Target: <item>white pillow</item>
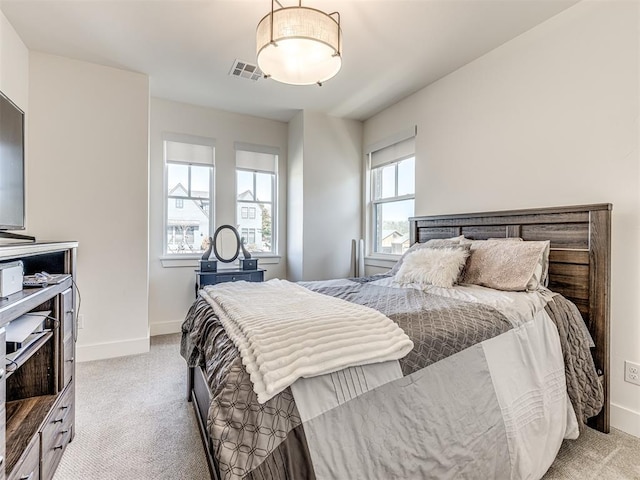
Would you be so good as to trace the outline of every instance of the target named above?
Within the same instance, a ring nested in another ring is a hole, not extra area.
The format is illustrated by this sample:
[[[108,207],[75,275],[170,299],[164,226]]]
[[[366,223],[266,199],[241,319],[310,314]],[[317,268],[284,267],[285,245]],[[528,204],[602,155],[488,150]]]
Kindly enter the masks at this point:
[[[417,250],[424,248],[435,248],[452,247],[460,244],[465,237],[462,235],[456,237],[440,239],[432,239],[422,243],[416,242],[405,252],[388,273],[395,276],[398,272],[407,255]]]
[[[395,277],[396,281],[401,284],[417,283],[424,285],[432,285],[446,288],[450,288],[456,283],[469,255],[469,250],[461,248],[451,247],[453,248],[422,248],[410,253],[406,256]]]

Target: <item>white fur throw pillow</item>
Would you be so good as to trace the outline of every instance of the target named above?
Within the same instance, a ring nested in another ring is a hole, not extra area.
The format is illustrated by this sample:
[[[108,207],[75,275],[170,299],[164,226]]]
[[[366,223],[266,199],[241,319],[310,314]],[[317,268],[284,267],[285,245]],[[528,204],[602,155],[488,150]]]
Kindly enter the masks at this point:
[[[411,253],[406,256],[402,264],[395,277],[396,281],[401,284],[416,283],[426,285],[432,285],[446,288],[450,288],[456,283],[469,255],[469,249],[468,248],[451,247],[453,248],[422,248]]]
[[[388,273],[395,276],[398,272],[407,255],[417,250],[424,248],[437,248],[454,247],[460,245],[465,236],[461,235],[456,237],[440,239],[432,239],[422,243],[415,243],[405,252]],[[470,240],[468,244],[471,244]]]

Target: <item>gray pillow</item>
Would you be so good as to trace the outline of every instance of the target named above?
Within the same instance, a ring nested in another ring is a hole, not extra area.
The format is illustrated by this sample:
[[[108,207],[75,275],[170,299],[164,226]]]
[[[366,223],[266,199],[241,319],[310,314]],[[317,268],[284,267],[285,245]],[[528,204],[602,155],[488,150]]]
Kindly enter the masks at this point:
[[[530,287],[537,283],[540,286],[547,287],[549,282],[548,273],[549,261],[550,245],[550,241],[545,241],[547,244],[546,248],[543,253],[539,258],[540,265],[536,268],[536,272],[533,276]],[[486,240],[474,240],[462,239],[463,244],[469,243],[474,250],[474,245],[480,245],[484,242],[492,241],[523,242],[524,240],[519,237],[502,237],[498,238],[489,238]]]
[[[467,262],[462,283],[480,285],[499,290],[514,291],[533,291],[544,285],[544,258],[548,263],[549,241],[517,241],[513,242],[493,241],[474,241],[471,247],[471,254]]]

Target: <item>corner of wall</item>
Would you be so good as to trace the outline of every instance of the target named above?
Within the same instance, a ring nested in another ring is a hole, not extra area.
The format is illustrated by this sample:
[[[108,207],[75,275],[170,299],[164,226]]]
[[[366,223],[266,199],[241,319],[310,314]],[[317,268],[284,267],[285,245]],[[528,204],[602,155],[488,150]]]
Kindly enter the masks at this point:
[[[299,111],[290,121],[288,125],[287,180],[287,278],[293,281],[303,280],[303,222],[304,188],[303,179],[304,143],[304,111]]]

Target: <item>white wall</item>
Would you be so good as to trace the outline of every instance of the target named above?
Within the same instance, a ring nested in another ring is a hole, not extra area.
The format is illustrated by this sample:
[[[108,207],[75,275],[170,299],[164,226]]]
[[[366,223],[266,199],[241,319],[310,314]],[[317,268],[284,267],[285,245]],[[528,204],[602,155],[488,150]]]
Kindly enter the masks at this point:
[[[29,51],[3,13],[0,11],[0,90],[17,105],[24,111],[28,111],[29,55]]]
[[[148,351],[149,346],[147,295],[148,273],[148,126],[149,95],[148,76],[32,51],[30,55],[28,132],[28,232],[40,239],[79,240],[77,282],[81,293],[84,328],[79,331],[77,353],[79,361]]]
[[[317,280],[348,277],[352,272],[352,253],[351,240],[361,238],[361,205],[362,123],[357,121],[342,119],[304,110],[292,120],[289,131],[289,146],[293,149],[289,189],[293,197],[289,212],[289,223],[296,233],[296,239],[302,234],[302,245],[291,244],[289,275],[290,280]]]
[[[414,123],[419,126],[416,141],[416,215],[422,215],[609,202],[613,203],[612,230],[611,383],[612,425],[640,437],[640,387],[623,382],[623,359],[640,362],[640,260],[639,255],[640,183],[638,150],[639,78],[639,6],[637,2],[580,2],[580,3],[377,115],[365,123],[364,143],[369,144],[395,131],[398,124]]]
[[[29,61],[29,51],[3,13],[0,11],[0,91],[25,112],[25,118],[28,119]],[[25,144],[25,179],[29,173],[29,147]],[[28,201],[29,185],[25,185],[26,193],[25,205],[28,209]],[[25,120],[25,139],[28,134],[28,124]],[[28,228],[28,217],[26,220]]]
[[[288,196],[287,211],[288,215],[287,234],[287,251],[288,255],[287,270],[288,279],[299,279],[303,278],[304,227],[304,153],[304,112],[300,111],[290,121],[288,125]]]
[[[259,267],[266,269],[265,278],[285,278],[286,267],[287,141],[287,123],[180,103],[152,97],[151,101],[150,156],[151,160],[150,181],[150,205],[149,316],[152,335],[177,332],[194,298],[195,270],[198,264],[196,260],[178,262],[182,266],[163,267],[161,260],[163,244],[163,174],[164,168],[162,132],[192,135],[215,139],[215,225],[236,224],[236,207],[235,202],[236,190],[234,141],[280,148],[278,171],[278,252],[280,259],[259,259]]]

